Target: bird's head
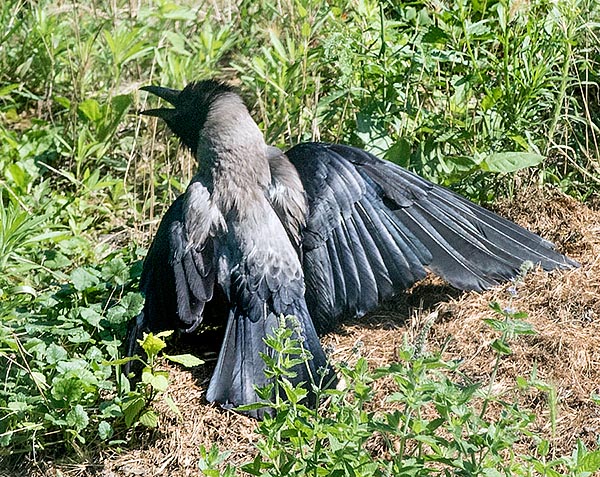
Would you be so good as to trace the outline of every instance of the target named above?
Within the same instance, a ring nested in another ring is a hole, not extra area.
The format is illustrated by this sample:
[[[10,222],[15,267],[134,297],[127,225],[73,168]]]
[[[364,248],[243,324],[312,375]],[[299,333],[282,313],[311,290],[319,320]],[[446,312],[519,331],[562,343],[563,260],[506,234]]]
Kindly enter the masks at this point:
[[[147,86],[140,88],[157,96],[171,104],[175,108],[161,108],[145,110],[139,114],[158,117],[164,120],[168,126],[180,139],[183,145],[187,146],[196,156],[200,131],[205,122],[211,106],[217,99],[226,94],[235,93],[235,89],[228,84],[213,80],[206,80],[189,83],[183,90],[179,90],[157,86]]]

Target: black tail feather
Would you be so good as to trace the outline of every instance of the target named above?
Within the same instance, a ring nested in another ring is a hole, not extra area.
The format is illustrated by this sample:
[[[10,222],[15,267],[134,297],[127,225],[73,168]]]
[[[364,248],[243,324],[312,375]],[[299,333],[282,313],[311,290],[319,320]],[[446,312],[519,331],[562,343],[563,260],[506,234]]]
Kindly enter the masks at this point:
[[[213,373],[206,396],[208,401],[220,403],[224,408],[235,408],[239,406],[261,402],[255,388],[267,386],[271,382],[265,375],[266,366],[261,355],[274,356],[275,352],[265,342],[266,337],[273,334],[274,329],[281,325],[280,317],[270,313],[263,319],[254,321],[245,316],[244,311],[234,307],[230,312],[228,324],[216,367]],[[286,323],[287,327],[292,320],[298,320],[293,336],[311,356],[309,360],[294,367],[295,377],[289,378],[293,385],[304,383],[309,393],[309,401],[314,401],[313,385],[331,385],[336,381],[331,370],[326,373],[328,379],[322,382],[320,368],[328,369],[327,360],[311,320],[306,312],[299,310]],[[267,402],[265,407],[246,412],[250,417],[261,418],[270,410]]]

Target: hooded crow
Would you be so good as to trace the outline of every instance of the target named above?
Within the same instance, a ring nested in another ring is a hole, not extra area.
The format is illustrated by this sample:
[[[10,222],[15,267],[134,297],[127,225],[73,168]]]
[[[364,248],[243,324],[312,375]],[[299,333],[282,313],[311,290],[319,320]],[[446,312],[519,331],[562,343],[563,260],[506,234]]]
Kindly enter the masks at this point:
[[[226,328],[218,358],[206,395],[208,401],[232,408],[260,401],[254,387],[268,384],[262,354],[273,355],[264,339],[279,325],[281,316],[294,315],[293,335],[311,356],[307,363],[295,366],[293,383],[335,382],[335,375],[329,369],[318,335],[333,330],[340,320],[365,314],[396,293],[407,288],[431,271],[461,290],[484,290],[516,277],[523,262],[528,260],[548,270],[573,267],[579,264],[556,251],[552,243],[479,206],[392,163],[351,146],[313,142],[298,144],[285,153],[265,143],[264,137],[235,88],[224,83],[210,80],[190,83],[182,91],[156,86],[141,88],[169,102],[173,107],[147,110],[142,114],[160,117],[197,159],[199,167],[186,191],[176,199],[163,218],[144,263],[140,286],[146,300],[142,313],[130,324],[127,352],[132,355],[143,332],[176,329],[191,334],[206,317]],[[249,413],[260,418],[264,410]]]

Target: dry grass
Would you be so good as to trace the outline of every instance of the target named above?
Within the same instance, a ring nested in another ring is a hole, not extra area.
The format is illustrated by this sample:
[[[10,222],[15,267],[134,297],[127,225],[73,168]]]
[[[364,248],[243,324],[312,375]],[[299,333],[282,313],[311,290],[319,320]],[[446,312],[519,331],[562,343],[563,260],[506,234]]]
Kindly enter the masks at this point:
[[[396,351],[406,335],[409,340],[417,339],[426,321],[437,314],[426,343],[428,349],[444,349],[444,359],[462,359],[462,371],[473,381],[487,382],[496,358],[489,345],[497,335],[481,321],[493,315],[488,305],[492,300],[529,314],[528,320],[539,334],[519,338],[511,343],[513,354],[502,359],[494,391],[513,396],[516,376],[529,377],[535,368],[538,377],[556,387],[558,399],[558,411],[555,433],[550,429],[546,396],[533,390],[521,398],[524,406],[539,414],[540,432],[551,440],[557,455],[570,453],[578,438],[593,448],[600,433],[600,408],[591,401],[590,394],[600,392],[600,213],[560,194],[528,190],[514,200],[499,207],[500,212],[555,242],[559,248],[581,263],[581,268],[563,272],[545,273],[538,270],[528,275],[514,298],[507,291],[508,285],[481,294],[473,293],[461,294],[432,277],[364,319],[350,323],[324,338],[324,344],[334,347],[333,360],[353,361],[359,353],[367,358],[373,367],[385,365],[396,360]],[[164,408],[159,432],[138,437],[128,450],[84,456],[85,463],[27,462],[28,471],[21,475],[80,476],[148,476],[169,475],[175,477],[198,475],[199,446],[216,444],[223,450],[231,450],[230,463],[239,463],[249,460],[254,454],[255,422],[243,416],[216,408],[203,400],[209,375],[204,369],[193,373],[171,368],[173,382],[169,392],[180,408],[183,416],[180,421]],[[391,405],[383,401],[387,383],[381,382],[373,405],[384,407]]]

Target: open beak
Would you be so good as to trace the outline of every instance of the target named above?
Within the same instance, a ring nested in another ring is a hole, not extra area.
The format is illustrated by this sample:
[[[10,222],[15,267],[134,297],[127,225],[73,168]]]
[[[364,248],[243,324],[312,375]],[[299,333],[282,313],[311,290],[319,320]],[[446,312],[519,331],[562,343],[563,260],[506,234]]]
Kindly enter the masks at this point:
[[[151,85],[140,88],[142,90],[147,91],[157,96],[175,106],[180,92],[181,91],[173,89]],[[169,108],[158,108],[154,109],[150,109],[142,111],[139,114],[158,117],[164,119],[172,117],[175,113],[177,109]]]

